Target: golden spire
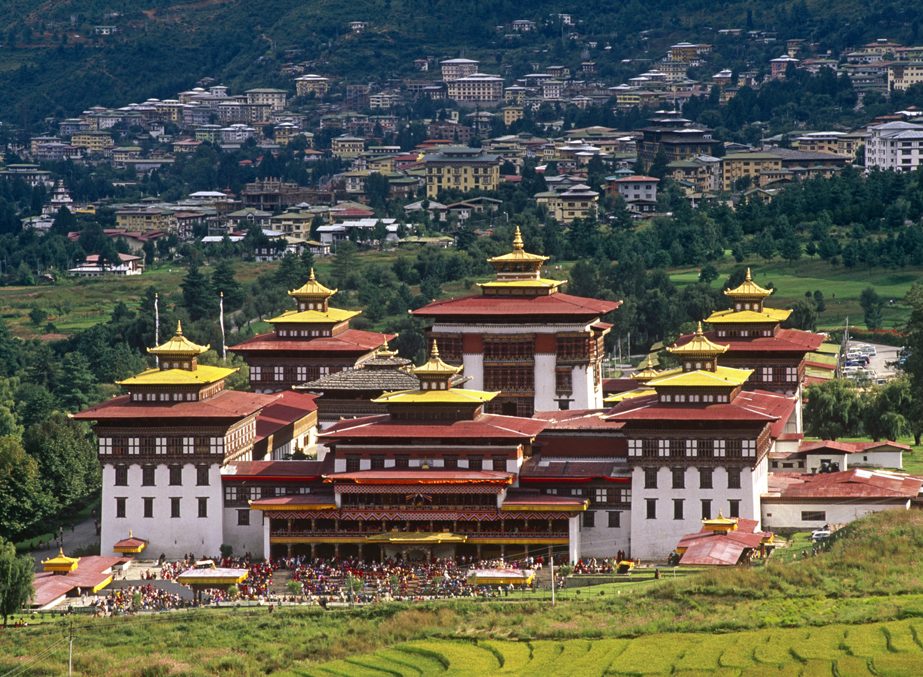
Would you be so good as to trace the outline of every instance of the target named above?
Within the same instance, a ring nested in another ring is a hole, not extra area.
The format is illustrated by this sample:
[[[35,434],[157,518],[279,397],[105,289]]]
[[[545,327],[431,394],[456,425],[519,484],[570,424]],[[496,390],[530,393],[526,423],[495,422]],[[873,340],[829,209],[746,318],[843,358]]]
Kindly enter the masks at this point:
[[[745,280],[748,281],[752,281],[751,272],[750,268],[748,266]]]
[[[439,355],[437,343],[436,339],[433,339],[433,342],[431,352],[431,359],[438,359]]]
[[[206,352],[210,346],[208,345],[202,346],[194,343],[184,336],[182,331],[181,322],[178,321],[175,335],[166,342],[154,348],[147,348],[148,353],[164,356],[170,358],[179,359],[186,358]]]
[[[182,336],[183,332],[182,331],[181,324],[181,320],[178,320],[178,323],[176,333],[177,336]]]
[[[515,249],[522,250],[524,247],[524,243],[521,234],[519,226],[517,224],[515,234],[513,241],[513,248]]]
[[[309,280],[314,281],[315,281],[315,274],[313,266],[310,270],[310,275]],[[748,270],[748,278],[749,276],[749,268]]]
[[[397,351],[390,351],[389,344],[387,338],[385,338],[383,343],[376,352],[375,356],[382,358],[389,358],[393,357],[397,355]]]
[[[428,376],[449,376],[461,372],[464,367],[454,367],[444,362],[440,357],[436,340],[434,339],[432,345],[430,359],[420,367],[416,367],[410,370],[412,374]]]

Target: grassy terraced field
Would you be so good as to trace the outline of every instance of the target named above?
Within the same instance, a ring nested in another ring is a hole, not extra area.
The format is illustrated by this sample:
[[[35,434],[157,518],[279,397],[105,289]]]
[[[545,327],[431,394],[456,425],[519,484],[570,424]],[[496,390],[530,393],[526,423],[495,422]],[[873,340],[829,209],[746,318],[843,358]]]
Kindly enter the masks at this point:
[[[540,641],[519,642],[452,640],[426,640],[409,642],[355,658],[316,665],[294,665],[286,677],[383,677],[480,676],[529,677],[548,674],[557,677],[707,677],[918,677],[923,674],[923,619],[914,619],[855,626],[839,624],[816,628],[777,629],[723,634],[653,634],[631,639]]]

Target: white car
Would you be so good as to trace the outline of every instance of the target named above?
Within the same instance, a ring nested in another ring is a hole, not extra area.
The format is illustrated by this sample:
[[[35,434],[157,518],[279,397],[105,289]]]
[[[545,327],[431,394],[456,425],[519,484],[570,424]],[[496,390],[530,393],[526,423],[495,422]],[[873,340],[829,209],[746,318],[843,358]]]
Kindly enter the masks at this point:
[[[830,536],[831,532],[827,530],[820,530],[812,532],[811,541],[816,541],[824,539]]]

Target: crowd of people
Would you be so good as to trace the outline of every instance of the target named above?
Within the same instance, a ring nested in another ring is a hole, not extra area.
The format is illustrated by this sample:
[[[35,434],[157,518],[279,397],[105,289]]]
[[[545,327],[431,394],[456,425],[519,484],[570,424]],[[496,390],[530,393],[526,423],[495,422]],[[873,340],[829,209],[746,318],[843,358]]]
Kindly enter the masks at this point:
[[[134,613],[138,611],[161,611],[185,608],[192,605],[190,601],[177,594],[171,593],[149,584],[133,586],[113,590],[103,597],[97,597],[88,605],[95,610],[94,616],[114,616]]]

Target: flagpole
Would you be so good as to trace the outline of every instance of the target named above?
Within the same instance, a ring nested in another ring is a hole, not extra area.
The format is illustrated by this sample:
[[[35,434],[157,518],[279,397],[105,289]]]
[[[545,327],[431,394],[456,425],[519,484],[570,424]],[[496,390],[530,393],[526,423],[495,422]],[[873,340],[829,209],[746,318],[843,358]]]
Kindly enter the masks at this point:
[[[223,297],[223,290],[220,294],[220,321],[222,337],[222,359],[226,359],[226,346],[225,329],[224,320]]]
[[[159,345],[159,293],[155,293],[155,301],[154,305],[155,313],[155,347]],[[159,368],[159,356],[155,356],[156,362]]]

